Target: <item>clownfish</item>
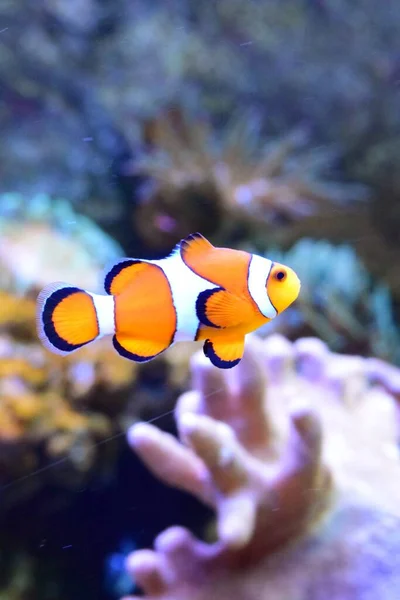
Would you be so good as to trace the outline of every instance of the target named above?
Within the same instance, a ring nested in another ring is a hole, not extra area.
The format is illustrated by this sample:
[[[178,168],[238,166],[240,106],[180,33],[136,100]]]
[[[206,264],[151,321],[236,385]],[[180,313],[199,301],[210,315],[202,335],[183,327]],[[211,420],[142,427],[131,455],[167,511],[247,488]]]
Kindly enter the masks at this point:
[[[37,324],[38,334],[44,346],[55,353],[66,355],[104,336],[111,335],[114,348],[123,357],[138,362],[146,362],[158,356],[173,344],[180,341],[203,341],[203,351],[214,366],[221,368],[231,368],[239,363],[243,355],[246,335],[273,319],[295,301],[300,291],[300,282],[295,272],[289,267],[245,251],[216,247],[200,234],[195,233],[182,240],[165,259],[151,260],[125,258],[116,263],[106,275],[104,281],[105,295],[92,293],[77,287],[61,283],[51,284],[41,291],[37,300]]]

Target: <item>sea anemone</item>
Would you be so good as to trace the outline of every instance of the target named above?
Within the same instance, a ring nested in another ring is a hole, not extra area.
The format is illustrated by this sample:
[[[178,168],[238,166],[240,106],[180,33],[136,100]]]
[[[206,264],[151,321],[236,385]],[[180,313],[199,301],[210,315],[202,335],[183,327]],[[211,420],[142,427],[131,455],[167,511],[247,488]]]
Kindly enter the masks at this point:
[[[366,189],[361,185],[339,184],[323,178],[333,154],[328,151],[312,151],[307,146],[307,134],[300,128],[281,138],[263,141],[258,127],[243,118],[234,120],[226,126],[226,133],[218,144],[208,121],[191,119],[179,109],[172,108],[144,125],[144,135],[147,151],[130,165],[131,173],[148,177],[148,182],[142,189],[140,205],[134,215],[139,233],[150,247],[167,247],[194,230],[199,230],[206,235],[215,235],[225,239],[234,234],[252,231],[253,236],[262,230],[264,235],[270,235],[276,225],[288,220],[297,220],[330,208],[344,202],[348,203],[366,197]]]

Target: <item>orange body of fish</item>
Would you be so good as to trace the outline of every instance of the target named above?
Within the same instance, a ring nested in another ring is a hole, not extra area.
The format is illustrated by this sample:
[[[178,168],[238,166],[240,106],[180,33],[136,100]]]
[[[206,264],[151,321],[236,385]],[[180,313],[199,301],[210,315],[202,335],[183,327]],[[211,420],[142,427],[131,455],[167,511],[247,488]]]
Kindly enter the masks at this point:
[[[39,337],[47,348],[59,354],[68,354],[104,336],[112,336],[114,348],[122,357],[139,362],[149,361],[178,341],[204,341],[204,353],[214,365],[220,368],[231,368],[241,360],[244,351],[245,335],[257,329],[286,309],[299,296],[300,282],[294,271],[286,266],[244,251],[215,247],[198,232],[181,241],[167,258],[157,260],[123,259],[113,266],[105,277],[104,284],[106,295],[96,294],[62,283],[50,284],[39,294],[37,302],[37,324]]]

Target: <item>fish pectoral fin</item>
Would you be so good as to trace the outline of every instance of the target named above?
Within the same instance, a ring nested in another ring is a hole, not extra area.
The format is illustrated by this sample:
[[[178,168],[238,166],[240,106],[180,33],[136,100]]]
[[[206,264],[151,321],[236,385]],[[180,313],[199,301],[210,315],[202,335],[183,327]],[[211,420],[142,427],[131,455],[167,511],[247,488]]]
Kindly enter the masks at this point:
[[[231,293],[221,288],[213,288],[215,289],[206,290],[200,293],[196,302],[196,311],[197,317],[201,324],[209,327],[220,328],[234,327],[251,320],[253,316],[252,307],[246,299]]]
[[[113,265],[106,273],[104,277],[104,288],[107,294],[113,295],[117,295],[123,291],[136,277],[146,269],[156,268],[154,266],[139,259],[124,258]]]
[[[206,340],[203,347],[203,352],[213,365],[219,368],[224,369],[232,368],[238,364],[243,356],[245,341],[244,337],[233,340],[228,340],[226,341],[222,339],[215,340],[209,339]]]
[[[137,340],[121,334],[117,334],[113,336],[113,344],[116,351],[122,356],[130,360],[137,362],[146,362],[151,360],[164,351],[170,346],[170,342],[163,342],[147,340]]]

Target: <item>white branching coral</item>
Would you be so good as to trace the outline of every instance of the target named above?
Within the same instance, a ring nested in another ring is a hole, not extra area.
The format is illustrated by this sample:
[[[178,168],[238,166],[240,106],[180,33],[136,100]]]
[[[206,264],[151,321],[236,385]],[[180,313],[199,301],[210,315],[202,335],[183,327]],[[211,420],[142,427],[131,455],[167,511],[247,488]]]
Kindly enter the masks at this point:
[[[217,539],[212,545],[197,540],[185,528],[173,527],[157,537],[154,551],[140,549],[128,558],[128,569],[149,600],[204,600],[208,599],[273,600],[323,600],[328,592],[333,600],[382,598],[392,600],[400,580],[393,567],[393,577],[376,576],[377,569],[387,573],[393,563],[392,552],[400,543],[392,534],[400,519],[399,488],[400,463],[396,442],[397,434],[396,405],[392,396],[379,384],[373,383],[378,371],[387,388],[397,374],[365,359],[332,354],[318,338],[303,339],[293,344],[277,334],[264,341],[250,337],[242,363],[230,372],[222,372],[209,365],[200,353],[192,358],[193,390],[180,397],[176,410],[180,442],[149,424],[138,424],[129,431],[130,444],[154,474],[168,484],[191,493],[215,509],[217,517]]]

